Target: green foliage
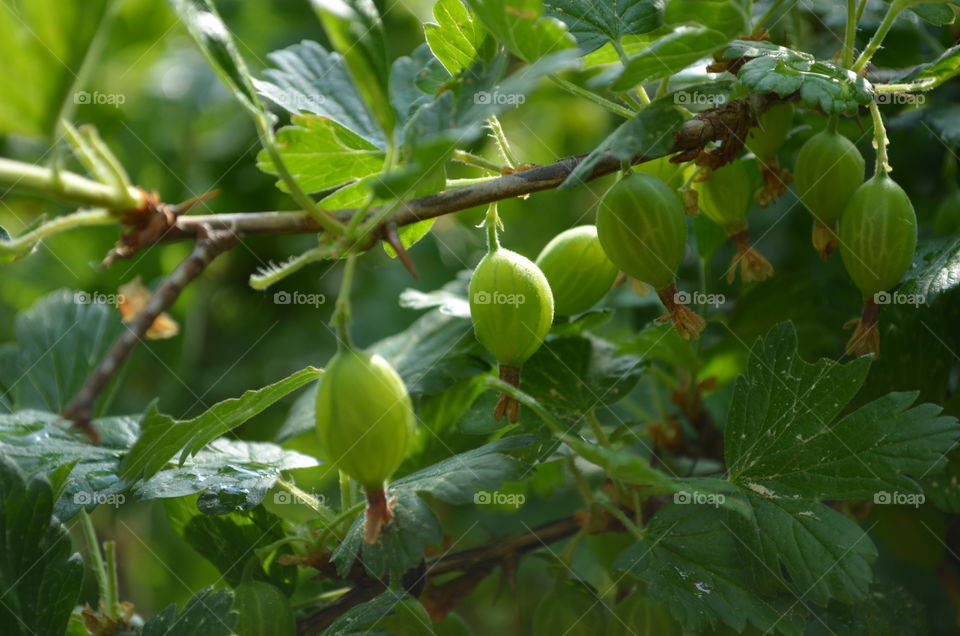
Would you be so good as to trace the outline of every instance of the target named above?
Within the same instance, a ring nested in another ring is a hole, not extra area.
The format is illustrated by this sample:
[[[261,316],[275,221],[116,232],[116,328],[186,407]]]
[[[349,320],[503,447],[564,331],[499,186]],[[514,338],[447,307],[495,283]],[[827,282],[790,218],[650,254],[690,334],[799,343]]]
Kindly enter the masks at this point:
[[[83,579],[83,564],[79,554],[73,553],[68,531],[53,514],[54,494],[46,477],[42,475],[27,476],[12,460],[0,456],[0,535],[4,548],[0,562],[0,579],[3,589],[0,617],[9,633],[14,635],[63,633],[73,607],[79,596]]]

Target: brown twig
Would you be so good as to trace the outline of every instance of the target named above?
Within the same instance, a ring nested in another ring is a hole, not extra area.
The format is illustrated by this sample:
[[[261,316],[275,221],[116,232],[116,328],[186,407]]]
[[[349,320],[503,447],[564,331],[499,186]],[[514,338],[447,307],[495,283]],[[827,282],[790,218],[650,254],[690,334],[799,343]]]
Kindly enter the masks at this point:
[[[469,572],[479,570],[489,571],[498,564],[517,559],[528,552],[576,534],[581,528],[581,522],[576,516],[569,516],[537,527],[529,532],[501,538],[479,547],[437,557],[428,562],[424,576],[428,578],[458,571]],[[352,607],[370,600],[387,588],[384,580],[363,576],[350,591],[322,608],[298,621],[298,635],[307,636],[320,633]]]
[[[65,420],[70,420],[89,435],[96,444],[99,440],[99,434],[91,423],[94,404],[103,390],[156,319],[174,303],[184,288],[201,274],[213,259],[236,243],[238,236],[229,232],[199,229],[197,242],[192,251],[162,283],[143,310],[127,325],[127,329],[120,335],[77,393],[63,411],[62,416]]]
[[[498,201],[559,187],[588,155],[578,155],[561,159],[551,164],[538,166],[465,187],[454,188],[399,203],[387,223],[396,228]],[[696,158],[710,143],[721,142],[720,148],[710,152],[711,164],[717,167],[735,158],[750,127],[756,125],[758,115],[778,103],[793,100],[794,96],[783,98],[770,95],[751,95],[702,111],[687,121],[674,134],[674,143],[667,153],[648,156],[640,155],[633,158],[632,163],[636,164],[679,153],[684,160]],[[215,230],[229,230],[239,235],[318,233],[323,229],[303,211],[269,211],[202,215],[183,215],[171,220],[162,233],[153,232],[141,242],[124,244],[125,256],[156,243],[192,239],[203,226]],[[589,181],[621,170],[622,160],[612,155],[604,155],[582,181]],[[347,224],[357,212],[354,208],[332,212],[338,220]],[[368,210],[368,217],[374,217],[383,211],[379,206]],[[381,230],[379,238],[389,237]]]

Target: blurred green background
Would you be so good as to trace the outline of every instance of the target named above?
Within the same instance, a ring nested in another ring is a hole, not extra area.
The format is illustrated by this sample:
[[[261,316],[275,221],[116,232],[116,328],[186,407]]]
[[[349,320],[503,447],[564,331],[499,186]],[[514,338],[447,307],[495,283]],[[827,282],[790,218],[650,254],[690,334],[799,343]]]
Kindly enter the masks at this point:
[[[202,213],[293,209],[293,205],[254,164],[258,148],[254,127],[213,73],[163,0],[124,0],[119,3],[102,57],[83,88],[125,95],[123,105],[90,104],[77,106],[77,123],[94,123],[137,184],[174,203],[217,188],[221,194],[193,210]],[[337,266],[313,264],[264,293],[250,289],[246,278],[259,266],[303,251],[315,244],[312,236],[250,238],[218,260],[184,293],[170,312],[183,328],[179,337],[139,346],[126,366],[120,387],[108,409],[113,413],[139,413],[156,397],[162,411],[179,418],[198,414],[213,403],[269,383],[307,365],[322,366],[336,348],[329,322],[341,275]],[[754,208],[749,221],[754,244],[778,270],[774,279],[745,288],[721,280],[733,249],[723,245],[701,273],[693,248],[681,272],[683,289],[697,289],[702,275],[706,291],[724,293],[728,299],[701,345],[721,383],[714,400],[722,406],[730,380],[741,370],[748,342],[777,322],[789,319],[797,323],[803,355],[839,357],[847,334],[839,326],[860,312],[860,299],[837,257],[822,265],[809,244],[810,220],[791,191],[769,209]],[[187,243],[158,246],[101,270],[99,263],[118,237],[115,228],[80,229],[46,241],[35,253],[0,270],[0,342],[12,339],[15,314],[57,288],[109,293],[138,275],[152,287],[190,251]],[[477,263],[484,250],[483,232],[474,227],[484,210],[478,209],[439,219],[432,233],[410,251],[421,279],[415,280],[377,247],[359,261],[354,297],[354,338],[363,346],[402,330],[421,314],[398,306],[397,298],[404,289],[434,290]],[[172,530],[161,504],[126,504],[118,512],[101,505],[95,516],[102,533],[120,544],[122,596],[146,616],[220,578],[213,567],[194,553]],[[888,311],[884,314],[886,355],[875,367],[869,393],[919,388],[926,399],[944,403],[956,385],[957,302],[954,294],[932,307]],[[546,82],[526,103],[501,117],[508,136],[521,161],[544,164],[593,149],[620,121],[605,111]],[[931,236],[934,216],[952,184],[942,175],[950,144],[910,106],[888,106],[894,176],[913,198],[923,238]],[[569,192],[550,191],[501,203],[505,245],[532,258],[558,231],[594,220],[598,199],[614,178],[607,177]],[[328,43],[307,0],[264,2],[221,0],[216,5],[241,44],[240,50],[256,75],[266,66],[267,53],[307,38]],[[517,594],[498,592],[496,577],[487,580],[462,613],[485,628],[478,633],[525,633],[525,620],[514,620],[515,604],[528,610],[549,584],[543,560],[530,559],[522,566]],[[783,21],[774,32],[825,58],[834,55],[843,23],[841,2],[805,2],[819,18]],[[898,67],[930,59],[957,37],[954,30],[900,21],[876,61],[881,66],[895,53]],[[430,0],[376,2],[384,17],[391,57],[409,54],[423,40],[421,22],[430,19]],[[608,303],[619,311],[599,332],[625,340],[662,312],[652,296],[638,297],[627,286],[612,293]],[[0,192],[0,225],[16,235],[42,215],[54,216],[70,210],[54,202],[13,192]],[[284,420],[290,399],[244,426],[237,434],[245,439],[270,439]],[[40,163],[50,149],[45,143],[16,137],[0,137],[0,155]],[[570,514],[574,497],[560,489],[528,510],[528,524]],[[822,118],[803,111],[781,156],[788,168],[801,144],[825,124]],[[949,619],[949,607],[930,570],[919,569],[916,584],[926,599],[943,602],[933,612],[940,621]],[[867,120],[843,122],[843,130],[872,162]],[[317,306],[276,304],[275,291],[325,295],[326,302]],[[903,573],[925,557],[884,552],[882,565]],[[930,96],[927,108],[956,103],[960,90],[954,81]],[[474,535],[524,529],[506,514],[474,531]],[[873,30],[881,3],[872,2],[864,26]],[[468,168],[451,166],[449,177],[477,176]],[[493,145],[482,141],[474,150],[495,159]],[[631,399],[644,403],[649,388],[642,385]],[[609,545],[596,545],[597,553],[616,554]],[[462,523],[459,517],[441,513],[444,522]],[[957,232],[955,220],[939,229]]]

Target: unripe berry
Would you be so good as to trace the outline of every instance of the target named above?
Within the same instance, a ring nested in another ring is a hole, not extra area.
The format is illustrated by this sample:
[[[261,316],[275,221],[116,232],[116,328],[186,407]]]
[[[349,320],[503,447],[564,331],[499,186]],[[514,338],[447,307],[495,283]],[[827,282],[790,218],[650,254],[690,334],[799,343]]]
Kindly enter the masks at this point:
[[[404,459],[415,425],[414,411],[404,382],[390,364],[381,356],[348,348],[337,353],[329,362],[319,384],[316,403],[316,428],[326,457],[366,489],[368,501],[366,539],[371,543],[376,540],[380,530],[393,517],[385,495],[384,484]]]
[[[707,217],[725,229],[729,234],[741,230],[746,224],[746,217],[751,204],[751,182],[748,170],[743,161],[736,160],[713,171],[708,179],[695,182],[694,187],[698,192],[700,208]]]
[[[549,283],[555,303],[555,313],[568,316],[581,313],[593,307],[609,290],[615,281],[618,270],[605,254],[597,236],[597,228],[592,225],[585,225],[565,231],[553,238],[544,248],[536,259],[536,264],[542,271]]]
[[[661,318],[672,320],[679,334],[686,338],[697,337],[704,326],[703,320],[687,308],[675,301],[676,291],[674,284],[677,270],[685,252],[687,233],[686,217],[679,199],[663,182],[647,174],[633,173],[621,179],[605,193],[599,210],[597,227],[599,240],[607,255],[614,264],[628,275],[653,286],[670,314]]]
[[[794,181],[797,194],[803,204],[814,217],[814,226],[812,236],[813,245],[825,260],[837,245],[836,223],[850,199],[863,182],[865,169],[865,162],[855,145],[837,132],[826,130],[810,138],[800,149],[794,169]]]
[[[770,108],[763,112],[758,119],[758,125],[749,131],[746,141],[746,148],[765,163],[775,158],[786,139],[791,129],[794,115],[794,106],[790,103],[781,103]]]

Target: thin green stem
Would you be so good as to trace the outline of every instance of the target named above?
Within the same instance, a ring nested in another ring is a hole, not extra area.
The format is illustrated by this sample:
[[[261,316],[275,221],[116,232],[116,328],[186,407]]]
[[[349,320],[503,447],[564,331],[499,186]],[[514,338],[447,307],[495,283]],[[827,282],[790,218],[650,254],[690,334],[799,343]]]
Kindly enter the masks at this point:
[[[860,0],[857,9],[856,18],[856,22],[859,24],[860,21],[870,0]]]
[[[509,167],[515,167],[518,163],[511,149],[498,117],[494,115],[488,118],[487,122],[495,140],[499,151],[505,162]]]
[[[635,90],[627,91],[627,95],[636,103],[640,105],[646,105],[650,103],[650,99],[646,91],[642,85],[638,85]],[[628,66],[630,61],[619,39],[611,41],[624,68]]]
[[[485,223],[487,236],[487,248],[489,253],[500,248],[500,244],[498,236],[498,228],[500,224],[500,220],[497,210],[497,203],[493,202],[488,207],[485,219]]]
[[[873,86],[875,93],[904,93],[921,92],[930,89],[931,85],[935,80],[929,79],[924,81],[911,83],[887,84],[876,84]]]
[[[448,188],[468,186],[493,180],[498,178],[502,175],[496,174],[498,175],[492,175],[481,177],[473,178],[451,179],[447,179],[445,183]]]
[[[353,343],[351,338],[349,326],[351,318],[350,294],[357,258],[355,253],[347,257],[343,272],[340,289],[335,306],[333,320],[338,333],[338,349],[353,349]],[[343,484],[344,474],[341,472],[341,488]]]
[[[619,508],[605,497],[597,498],[598,503],[623,525],[634,538],[643,542],[646,538],[642,530]]]
[[[887,151],[888,140],[884,124],[878,106],[875,102],[871,102],[869,106],[874,128],[874,141],[876,148],[877,155],[876,160],[876,170],[875,174],[879,176],[886,176],[892,169],[889,163]]]
[[[845,68],[849,68],[853,65],[853,60],[855,41],[857,26],[856,8],[857,0],[847,0],[847,13],[845,31],[845,36],[843,44],[842,64]]]
[[[587,419],[593,433],[600,445],[609,448],[610,446],[610,441],[603,429],[592,408],[587,414]]]
[[[900,0],[893,0],[877,30],[853,65],[852,69],[858,73],[863,69],[882,44],[882,43],[898,16],[905,9],[905,3]]]
[[[103,543],[106,559],[106,564],[107,586],[104,596],[103,602],[105,606],[107,614],[110,618],[115,619],[119,616],[120,608],[117,565],[116,552],[116,545],[114,541],[107,541]]]
[[[86,206],[125,211],[139,206],[142,199],[142,193],[136,188],[130,188],[125,192],[120,193],[111,185],[98,182],[72,172],[61,171],[57,173],[51,168],[4,158],[0,158],[0,186],[26,190],[55,197],[70,203]]]
[[[764,27],[773,17],[779,10],[783,4],[785,0],[775,0],[768,9],[757,21],[754,26],[754,31]]]
[[[109,618],[116,618],[112,615],[113,608],[106,604],[107,595],[110,587],[109,576],[101,552],[95,529],[89,514],[85,510],[81,510],[79,516],[82,530],[85,540],[90,561],[90,566],[93,571],[97,581],[101,601],[104,603]]]
[[[111,211],[104,209],[94,209],[92,210],[83,210],[67,215],[56,217],[26,233],[8,240],[0,240],[0,256],[9,256],[16,257],[26,254],[40,241],[48,237],[77,227],[113,225],[117,223],[117,219]]]
[[[563,89],[573,94],[593,102],[611,112],[627,119],[631,119],[636,115],[636,111],[632,110],[605,98],[589,90],[579,86],[567,80],[555,75],[551,75],[550,79]]]
[[[264,290],[307,265],[307,264],[321,260],[336,258],[339,254],[341,246],[333,244],[324,244],[293,257],[278,265],[272,264],[261,269],[251,275],[248,282],[252,289]]]
[[[492,161],[480,156],[463,150],[457,149],[452,154],[452,160],[486,170],[499,174],[501,166]]]
[[[344,234],[345,228],[341,222],[331,216],[317,205],[300,187],[288,169],[276,145],[273,129],[266,114],[258,111],[254,111],[254,119],[261,144],[266,151],[277,174],[286,186],[290,195],[298,205],[314,219],[325,230],[333,236],[338,237]]]
[[[592,490],[584,475],[576,465],[576,456],[571,456],[568,460],[567,464],[576,485],[585,503],[588,507],[592,505],[594,499]]]
[[[286,491],[295,497],[297,501],[303,503],[319,516],[328,521],[331,517],[331,511],[312,495],[302,490],[292,483],[282,479],[277,479],[276,485]]]

